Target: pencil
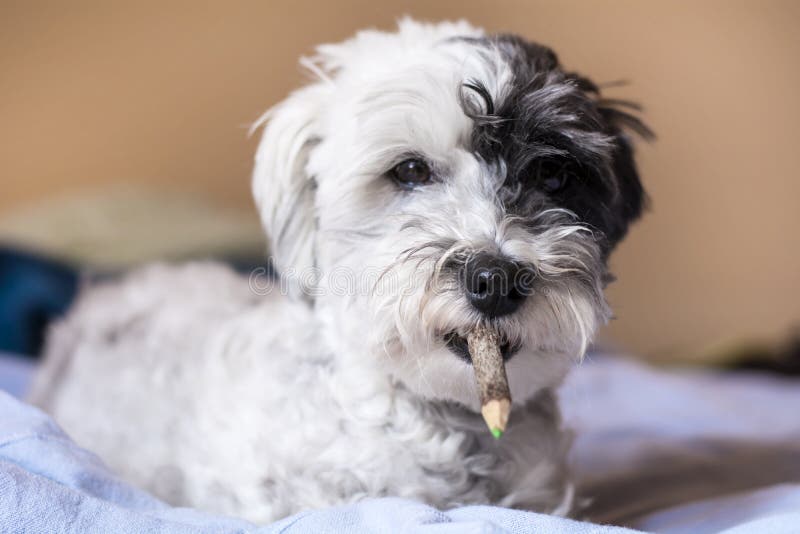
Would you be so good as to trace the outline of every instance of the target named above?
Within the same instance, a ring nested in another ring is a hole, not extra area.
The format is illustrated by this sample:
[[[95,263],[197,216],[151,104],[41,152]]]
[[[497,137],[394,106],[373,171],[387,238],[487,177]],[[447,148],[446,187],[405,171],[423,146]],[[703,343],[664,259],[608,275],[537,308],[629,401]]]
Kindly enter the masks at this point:
[[[467,337],[468,348],[471,357],[479,391],[482,415],[493,436],[498,440],[506,429],[511,407],[511,399],[505,367],[500,347],[500,343],[497,333],[484,326],[477,326]]]

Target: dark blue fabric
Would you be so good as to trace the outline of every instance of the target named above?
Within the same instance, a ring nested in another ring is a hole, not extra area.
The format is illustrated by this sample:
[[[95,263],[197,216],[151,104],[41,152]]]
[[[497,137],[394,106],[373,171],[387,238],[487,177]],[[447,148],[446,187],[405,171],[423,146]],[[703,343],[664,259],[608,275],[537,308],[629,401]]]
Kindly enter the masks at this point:
[[[67,265],[31,253],[8,247],[0,246],[0,351],[4,351],[33,356],[38,355],[41,349],[47,324],[65,312],[71,303],[76,293],[78,285],[78,275],[76,270]]]

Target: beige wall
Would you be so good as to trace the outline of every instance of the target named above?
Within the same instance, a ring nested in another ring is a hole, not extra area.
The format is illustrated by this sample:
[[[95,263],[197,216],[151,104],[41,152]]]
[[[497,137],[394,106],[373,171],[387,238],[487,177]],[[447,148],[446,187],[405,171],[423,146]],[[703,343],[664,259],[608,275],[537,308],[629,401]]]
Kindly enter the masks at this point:
[[[633,83],[610,94],[635,98],[646,106],[646,118],[660,136],[658,142],[639,151],[644,178],[653,200],[653,210],[620,249],[613,262],[620,280],[609,292],[619,318],[609,329],[611,337],[647,355],[677,354],[741,336],[775,336],[800,323],[800,146],[800,2],[538,1],[469,2],[447,1],[251,2],[0,2],[0,210],[7,211],[48,196],[108,182],[133,182],[196,191],[220,201],[249,208],[248,177],[254,141],[246,138],[246,124],[302,80],[295,61],[316,43],[342,39],[361,26],[391,27],[393,19],[404,13],[427,19],[464,17],[492,31],[513,31],[554,46],[566,65],[601,81],[628,79]]]

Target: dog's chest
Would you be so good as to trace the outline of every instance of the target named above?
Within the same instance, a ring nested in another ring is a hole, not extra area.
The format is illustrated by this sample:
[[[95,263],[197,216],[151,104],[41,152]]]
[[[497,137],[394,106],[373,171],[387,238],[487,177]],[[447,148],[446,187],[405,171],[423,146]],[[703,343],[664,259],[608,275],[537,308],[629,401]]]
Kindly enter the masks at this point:
[[[318,362],[296,373],[293,392],[273,391],[261,386],[258,401],[248,405],[263,407],[252,418],[261,418],[261,422],[250,426],[249,436],[236,431],[241,444],[235,468],[228,460],[224,468],[228,477],[232,469],[240,471],[237,478],[247,479],[259,501],[268,504],[270,517],[280,517],[303,509],[334,505],[366,497],[395,496],[421,500],[441,508],[467,503],[492,503],[543,509],[550,505],[551,495],[541,498],[542,487],[554,487],[553,476],[561,460],[562,448],[556,420],[542,412],[521,408],[507,434],[499,441],[492,439],[479,415],[459,407],[428,403],[385,379],[337,373],[335,367]],[[259,388],[259,380],[250,373],[246,389]],[[527,475],[539,473],[534,479]]]

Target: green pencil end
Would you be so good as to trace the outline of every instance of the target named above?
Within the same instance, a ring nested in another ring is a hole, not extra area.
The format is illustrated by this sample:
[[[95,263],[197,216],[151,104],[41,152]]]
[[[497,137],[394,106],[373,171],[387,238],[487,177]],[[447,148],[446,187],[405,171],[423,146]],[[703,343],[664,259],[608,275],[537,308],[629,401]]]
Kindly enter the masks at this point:
[[[503,431],[498,428],[492,428],[490,431],[495,439],[499,439],[502,437],[503,433]]]

